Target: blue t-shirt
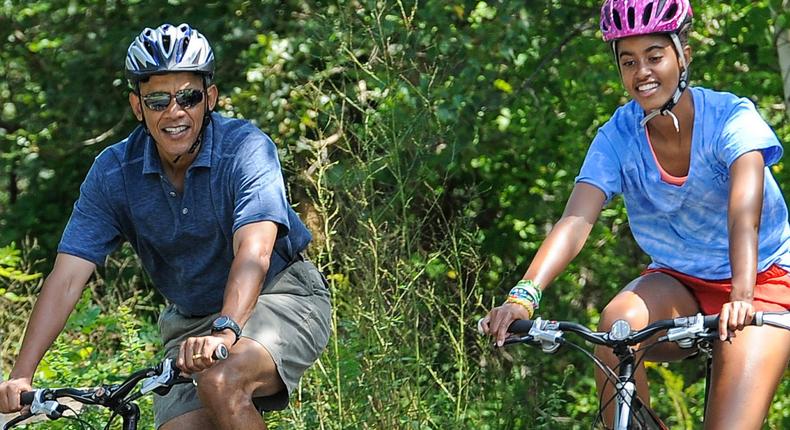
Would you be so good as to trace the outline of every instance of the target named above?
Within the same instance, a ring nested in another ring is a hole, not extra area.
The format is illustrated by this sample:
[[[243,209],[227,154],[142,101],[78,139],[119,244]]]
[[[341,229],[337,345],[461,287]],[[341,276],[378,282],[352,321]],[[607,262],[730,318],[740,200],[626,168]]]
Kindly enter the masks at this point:
[[[178,193],[165,177],[154,141],[140,126],[124,140],[107,148],[98,155],[80,189],[80,194],[59,245],[58,252],[74,255],[102,266],[107,256],[125,239],[130,242],[157,289],[183,313],[189,315],[206,315],[220,310],[233,256],[233,233],[243,225],[260,221],[272,221],[278,225],[278,238],[275,243],[265,283],[286,267],[310,243],[311,235],[290,206],[286,198],[283,178],[274,142],[248,121],[232,119],[213,113],[197,156],[187,171],[182,194]]]
[[[762,152],[767,167],[775,163],[781,158],[783,149],[775,134],[761,117],[751,101],[729,94],[701,88],[690,88],[695,110],[689,170],[686,182],[680,187],[663,181],[648,143],[645,129],[639,125],[645,113],[636,102],[632,101],[617,109],[612,117],[598,132],[588,152],[576,182],[588,183],[602,190],[608,199],[619,193],[623,195],[631,229],[636,242],[652,259],[651,268],[668,268],[703,279],[726,279],[732,277],[728,249],[727,211],[729,196],[730,166],[740,155],[757,149]],[[779,188],[768,167],[765,171],[763,204],[758,243],[758,271],[763,271],[773,264],[790,269],[790,231],[787,208]]]

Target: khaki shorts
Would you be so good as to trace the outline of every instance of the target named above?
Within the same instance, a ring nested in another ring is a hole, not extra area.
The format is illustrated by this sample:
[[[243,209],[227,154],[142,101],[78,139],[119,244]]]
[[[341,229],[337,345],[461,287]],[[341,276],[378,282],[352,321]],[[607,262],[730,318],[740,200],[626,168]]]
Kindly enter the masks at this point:
[[[297,386],[305,370],[317,360],[328,342],[331,314],[329,294],[324,278],[315,266],[309,261],[296,261],[271,280],[262,291],[252,315],[243,328],[241,335],[259,342],[271,355],[286,389],[272,396],[252,399],[259,411],[281,410],[287,408],[289,395]],[[219,313],[201,317],[182,316],[172,304],[165,308],[159,318],[159,326],[165,350],[165,357],[176,359],[182,341],[188,337],[210,334],[210,326]],[[173,387],[166,396],[154,395],[154,413],[157,428],[171,419],[202,407],[194,385],[181,384]]]

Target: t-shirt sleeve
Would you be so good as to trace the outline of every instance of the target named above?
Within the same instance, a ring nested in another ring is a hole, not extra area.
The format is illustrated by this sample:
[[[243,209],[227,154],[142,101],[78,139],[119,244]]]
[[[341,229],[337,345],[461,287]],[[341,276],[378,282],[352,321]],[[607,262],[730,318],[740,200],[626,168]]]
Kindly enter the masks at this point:
[[[762,152],[766,166],[772,165],[779,161],[783,153],[783,149],[776,135],[771,128],[762,118],[751,101],[742,98],[733,109],[724,123],[720,140],[720,158],[729,168],[736,159],[747,152],[758,150]]]
[[[248,141],[240,143],[241,147],[237,153],[231,179],[234,192],[234,221],[233,228],[234,232],[246,224],[263,221],[272,221],[278,225],[278,238],[287,235],[290,228],[288,214],[289,208],[286,197],[283,178],[275,144],[265,135],[261,133],[248,136]]]
[[[80,195],[74,205],[72,213],[64,231],[57,252],[73,255],[88,260],[99,266],[103,265],[107,256],[120,244],[122,238],[117,218],[107,197],[105,179],[101,172],[104,170],[101,166],[97,157],[80,188]]]
[[[610,141],[604,132],[599,130],[590,147],[587,153],[579,173],[575,180],[576,184],[581,182],[590,184],[600,189],[606,196],[607,202],[612,199],[615,195],[622,193],[622,177],[620,163],[619,159]]]

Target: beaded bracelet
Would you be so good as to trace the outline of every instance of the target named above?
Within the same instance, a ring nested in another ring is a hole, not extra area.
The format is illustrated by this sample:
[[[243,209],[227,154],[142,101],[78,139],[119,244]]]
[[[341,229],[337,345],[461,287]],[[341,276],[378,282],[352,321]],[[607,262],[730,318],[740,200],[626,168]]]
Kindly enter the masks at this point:
[[[529,297],[536,304],[536,308],[542,297],[542,291],[539,284],[532,280],[521,279],[511,290],[510,295],[515,295],[521,297]]]
[[[513,303],[521,305],[527,309],[531,318],[535,310],[539,308],[539,304],[542,294],[539,284],[531,280],[521,279],[510,291],[506,303]]]

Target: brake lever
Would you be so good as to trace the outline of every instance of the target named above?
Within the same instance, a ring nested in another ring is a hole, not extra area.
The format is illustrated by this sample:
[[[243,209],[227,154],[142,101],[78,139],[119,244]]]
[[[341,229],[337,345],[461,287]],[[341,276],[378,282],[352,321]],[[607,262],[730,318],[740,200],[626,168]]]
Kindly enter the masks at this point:
[[[704,327],[704,318],[700,312],[696,316],[687,318],[690,324],[687,323],[685,326],[672,328],[667,330],[667,334],[658,339],[674,342],[681,348],[686,349],[692,348],[696,343],[698,339],[707,339],[711,332]]]
[[[513,335],[506,338],[503,345],[507,345],[519,343],[524,343],[537,344],[536,340],[535,340],[534,336],[528,334],[523,336],[519,336]]]
[[[172,382],[176,377],[173,364],[172,363],[172,359],[168,358],[162,362],[160,373],[147,378],[142,381],[142,385],[140,391],[141,394],[146,394],[152,391],[161,394],[162,389],[167,389],[168,392]]]
[[[42,390],[36,392],[35,396],[30,408],[30,416],[43,414],[44,415],[51,419],[58,419],[62,414],[58,400],[44,400],[44,391]]]

